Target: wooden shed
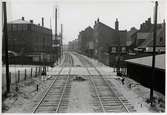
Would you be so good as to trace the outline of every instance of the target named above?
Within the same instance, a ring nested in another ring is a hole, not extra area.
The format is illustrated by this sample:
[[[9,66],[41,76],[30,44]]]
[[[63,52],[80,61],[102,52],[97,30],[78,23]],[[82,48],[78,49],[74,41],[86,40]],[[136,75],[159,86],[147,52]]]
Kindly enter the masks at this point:
[[[149,88],[151,83],[152,73],[152,56],[148,56],[146,57],[138,58],[126,60],[127,69],[127,73],[128,77],[129,77],[140,83],[145,86]],[[162,55],[156,55],[155,60],[155,69],[154,86],[154,90],[155,90],[164,94],[165,94],[165,54],[160,54]]]

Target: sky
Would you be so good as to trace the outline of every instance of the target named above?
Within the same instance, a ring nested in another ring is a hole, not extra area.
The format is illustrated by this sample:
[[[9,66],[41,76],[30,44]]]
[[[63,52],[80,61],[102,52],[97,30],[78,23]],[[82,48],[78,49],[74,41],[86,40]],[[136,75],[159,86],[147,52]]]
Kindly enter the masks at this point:
[[[78,36],[80,31],[84,30],[85,28],[89,26],[93,27],[96,19],[99,18],[100,22],[101,22],[113,28],[115,23],[116,18],[118,18],[119,24],[119,29],[122,30],[128,30],[132,27],[135,27],[139,29],[141,23],[143,23],[147,18],[151,17],[153,23],[154,2],[150,0],[7,0],[7,5],[8,21],[19,19],[23,16],[24,16],[26,21],[31,19],[35,21],[33,22],[37,24],[40,23],[41,25],[41,17],[44,17],[45,24],[44,25],[49,28],[52,28],[54,34],[55,28],[55,20],[55,8],[58,8],[58,34],[60,31],[60,25],[63,24],[63,43],[67,43],[72,40],[77,39]],[[166,0],[161,0],[159,1],[158,10],[158,22],[162,22],[162,21],[165,17],[165,12]]]

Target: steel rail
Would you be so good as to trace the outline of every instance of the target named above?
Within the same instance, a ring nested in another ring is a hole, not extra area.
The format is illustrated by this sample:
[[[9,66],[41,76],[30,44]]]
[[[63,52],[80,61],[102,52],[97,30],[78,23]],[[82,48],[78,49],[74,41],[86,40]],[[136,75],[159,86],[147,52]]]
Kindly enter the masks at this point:
[[[103,111],[104,112],[105,112],[105,108],[104,107],[101,99],[99,95],[100,95],[98,92],[97,88],[94,82],[89,75],[90,82],[91,81],[92,82],[97,96],[100,103],[101,107]],[[86,68],[89,74],[90,75],[91,75],[90,70],[89,72],[88,68]]]
[[[49,91],[57,79],[58,77],[58,75],[50,85],[47,90],[43,96],[40,101],[35,108],[32,113],[35,113],[40,105],[43,101],[47,95]],[[62,71],[64,67],[62,67],[58,74],[59,76]]]
[[[65,85],[64,85],[62,93],[57,107],[56,109],[56,113],[58,113],[60,107],[63,100],[63,97],[65,93],[65,90],[67,87],[68,82],[70,77],[71,69],[70,67],[70,71],[68,73],[68,77],[67,77]]]
[[[40,105],[43,101],[47,95],[49,91],[53,85],[56,81],[58,77],[62,71],[64,67],[64,64],[68,62],[66,62],[67,58],[65,54],[65,59],[62,65],[63,65],[63,66],[60,71],[59,71],[57,76],[49,86],[47,90],[44,94],[43,96],[37,105],[32,112],[33,113],[35,113]]]
[[[107,83],[107,85],[110,90],[121,103],[127,112],[131,112],[129,110],[123,102],[116,94],[110,86],[108,82],[104,79],[99,70],[94,66],[95,70],[97,71],[99,75],[103,80],[105,83],[106,85]]]
[[[83,59],[86,60],[84,61],[88,63],[87,64],[93,67],[94,69],[95,67],[95,69],[99,75],[105,83],[110,90],[118,100],[122,105],[126,112],[131,112],[129,110],[123,102],[115,93],[108,83],[104,78],[103,76],[97,68],[88,60],[83,57],[83,56],[76,54],[77,55]],[[89,71],[88,73],[90,73]],[[88,68],[87,69],[88,71]],[[95,84],[94,83],[94,85],[95,85]]]

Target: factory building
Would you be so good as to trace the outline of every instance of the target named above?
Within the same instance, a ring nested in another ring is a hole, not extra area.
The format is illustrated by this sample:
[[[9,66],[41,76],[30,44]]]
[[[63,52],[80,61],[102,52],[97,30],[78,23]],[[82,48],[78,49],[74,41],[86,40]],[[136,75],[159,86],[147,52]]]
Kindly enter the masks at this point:
[[[26,56],[31,57],[34,62],[51,62],[53,61],[52,56],[52,30],[44,27],[43,24],[41,27],[40,24],[34,24],[33,20],[27,21],[23,17],[20,19],[8,22],[7,26],[8,30],[8,47],[9,51],[12,51],[16,53],[20,56]],[[42,25],[43,23],[43,18],[42,20]]]

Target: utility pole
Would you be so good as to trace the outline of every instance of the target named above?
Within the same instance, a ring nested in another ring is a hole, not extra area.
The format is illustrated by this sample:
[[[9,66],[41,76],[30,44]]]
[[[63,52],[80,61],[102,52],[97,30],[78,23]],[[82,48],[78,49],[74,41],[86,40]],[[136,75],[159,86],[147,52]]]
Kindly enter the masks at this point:
[[[154,84],[155,70],[155,61],[156,47],[156,39],[157,31],[156,33],[157,29],[157,15],[158,5],[158,1],[156,1],[155,4],[155,10],[154,14],[155,12],[154,17],[154,22],[153,37],[153,48],[152,63],[152,75],[151,82],[150,86],[151,84],[150,89],[150,96],[151,106],[153,106],[153,94]]]
[[[43,51],[42,52],[42,57],[43,61],[42,59],[43,71],[41,72],[45,73],[45,68],[44,64],[45,66],[44,57],[45,48],[45,44],[44,39],[46,38],[42,37],[42,45],[43,43],[42,48]],[[44,27],[44,18],[42,16],[42,27]]]
[[[6,87],[7,89],[6,94],[10,92],[10,82],[9,69],[8,54],[8,41],[7,26],[7,15],[6,6],[6,2],[3,2],[2,6],[3,4],[3,20],[4,18],[3,23],[3,38],[5,41],[5,56],[6,70]]]
[[[63,37],[63,24],[61,24],[61,41],[60,46],[61,50],[60,59],[61,60],[63,53],[63,45],[62,41]]]
[[[55,10],[55,40],[57,43],[58,40],[56,39],[58,38],[57,35],[57,7]],[[56,62],[58,65],[58,51],[59,51],[57,46],[56,47],[56,55],[55,53],[56,57]],[[58,44],[56,43],[56,45]]]

